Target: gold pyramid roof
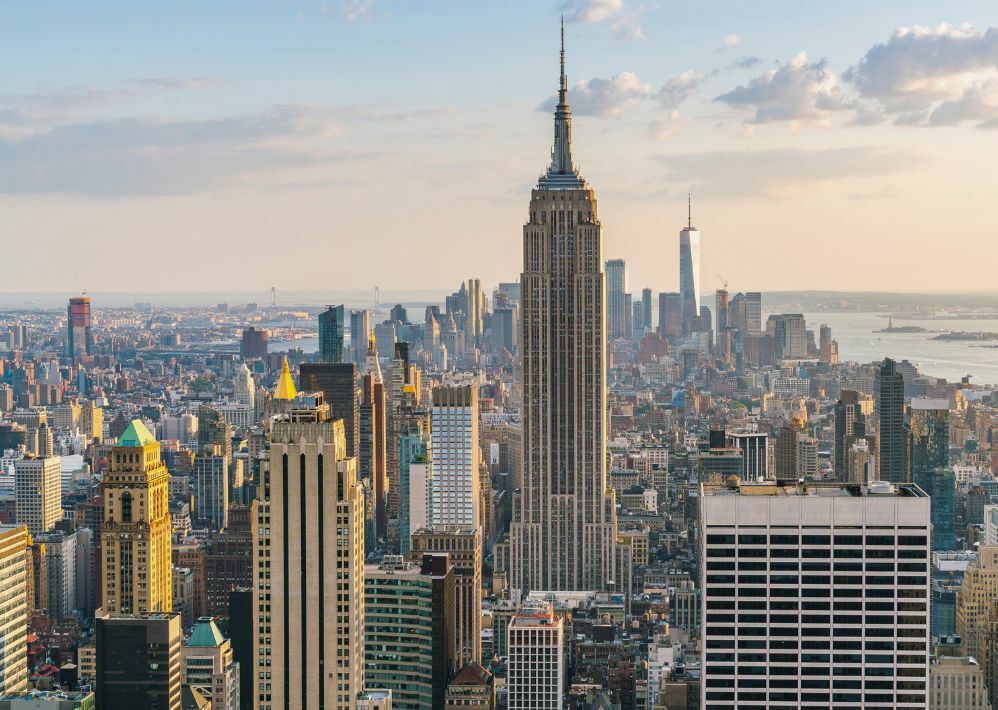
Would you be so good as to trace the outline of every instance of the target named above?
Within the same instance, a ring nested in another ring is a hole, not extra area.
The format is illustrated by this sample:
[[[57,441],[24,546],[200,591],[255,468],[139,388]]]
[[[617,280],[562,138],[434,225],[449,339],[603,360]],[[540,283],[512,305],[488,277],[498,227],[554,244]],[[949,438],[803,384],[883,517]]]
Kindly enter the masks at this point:
[[[298,393],[290,371],[286,355],[283,360],[281,373],[279,377],[277,386],[274,395],[274,399],[289,400],[294,399]]]

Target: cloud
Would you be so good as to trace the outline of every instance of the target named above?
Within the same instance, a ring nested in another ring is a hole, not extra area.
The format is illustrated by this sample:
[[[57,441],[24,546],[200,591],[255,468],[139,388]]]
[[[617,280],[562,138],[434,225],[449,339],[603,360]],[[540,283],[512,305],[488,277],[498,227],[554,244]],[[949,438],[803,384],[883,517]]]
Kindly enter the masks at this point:
[[[370,19],[372,15],[375,3],[375,0],[342,0],[341,4],[342,12],[346,20],[350,22],[355,22]]]
[[[667,169],[671,178],[685,186],[692,184],[694,191],[718,198],[735,199],[762,196],[781,197],[826,184],[846,181],[854,189],[858,180],[892,175],[925,165],[929,158],[913,150],[873,146],[859,146],[833,149],[776,149],[749,151],[713,151],[697,153],[680,153],[660,156],[656,159]]]
[[[729,34],[723,39],[722,44],[718,51],[724,51],[736,47],[741,43],[742,39],[738,34]]]
[[[747,108],[753,110],[753,115],[747,122],[758,124],[786,121],[814,123],[827,119],[830,112],[854,107],[846,98],[835,74],[828,69],[825,60],[810,64],[805,53],[801,52],[792,60],[753,79],[748,83],[716,97],[715,100],[736,108]]]
[[[640,22],[640,10],[635,10],[622,0],[564,0],[558,7],[558,11],[564,15],[566,21],[570,23],[597,24],[607,24],[616,38],[626,40],[636,40],[644,38],[643,30]]]
[[[35,91],[30,93],[0,95],[0,109],[11,109],[28,114],[89,110],[137,100],[161,91],[196,90],[214,87],[220,83],[218,79],[209,77],[151,77],[134,79],[110,85],[72,85]]]
[[[675,109],[684,101],[697,91],[706,76],[689,68],[681,74],[671,77],[661,89],[657,92],[656,97],[663,106],[668,109]]]
[[[624,72],[608,79],[596,78],[581,81],[568,91],[568,100],[573,112],[578,115],[588,115],[606,117],[616,116],[637,106],[639,101],[652,95],[654,89],[648,84],[642,83],[633,72]],[[538,110],[549,111],[554,110],[557,98],[551,97],[540,106]]]
[[[96,196],[187,194],[215,188],[235,180],[251,180],[265,171],[295,169],[350,160],[357,154],[338,145],[341,127],[328,109],[303,106],[283,106],[262,112],[212,120],[187,120],[141,117],[82,121],[66,125],[57,125],[21,139],[0,136],[0,193],[65,192]]]
[[[755,56],[743,56],[738,58],[733,62],[732,67],[739,69],[750,69],[762,63],[763,60],[759,57]]]
[[[998,28],[993,27],[981,32],[969,24],[958,27],[942,24],[934,28],[918,26],[900,28],[885,42],[871,47],[857,64],[846,71],[843,77],[858,90],[861,96],[873,102],[899,125],[950,126],[970,121],[982,128],[990,127],[998,118],[998,94],[994,91],[998,77]]]
[[[661,140],[676,133],[685,123],[678,110],[673,110],[665,117],[654,121],[650,123],[648,132],[650,137],[655,140]]]

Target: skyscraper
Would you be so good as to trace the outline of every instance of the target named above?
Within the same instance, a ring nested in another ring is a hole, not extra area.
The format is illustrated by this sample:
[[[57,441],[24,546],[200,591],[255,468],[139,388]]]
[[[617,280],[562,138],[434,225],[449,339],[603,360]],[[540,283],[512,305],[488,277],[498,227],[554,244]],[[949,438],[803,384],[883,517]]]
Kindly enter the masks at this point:
[[[182,661],[181,654],[182,634],[180,612],[168,612],[149,614],[112,614],[105,611],[96,618],[95,632],[96,646],[96,676],[94,688],[98,710],[116,710],[129,707],[156,708],[163,710],[182,710]]]
[[[677,292],[664,292],[659,294],[658,326],[660,335],[666,338],[678,337],[682,334],[683,318],[683,306],[682,295]]]
[[[364,542],[362,508],[356,478],[356,460],[347,457],[343,421],[332,421],[321,392],[300,394],[293,400],[289,411],[272,422],[269,471],[265,472],[257,507],[257,543],[254,549],[254,585],[259,616],[255,640],[256,677],[260,678],[256,707],[260,710],[338,708],[352,708],[364,686],[363,657],[364,598],[363,579]]]
[[[371,327],[370,316],[370,311],[366,309],[351,310],[350,315],[350,330],[351,342],[350,351],[351,355],[350,360],[360,368],[364,365],[367,351],[368,339]]]
[[[325,403],[329,405],[331,419],[342,419],[344,423],[348,457],[357,457],[359,448],[359,417],[360,395],[357,386],[357,367],[352,363],[324,363],[304,363],[300,366],[299,377],[299,389],[304,392],[323,392]]]
[[[359,412],[359,455],[358,470],[361,478],[368,482],[374,496],[373,527],[374,538],[368,542],[369,546],[387,537],[387,511],[386,507],[388,482],[386,472],[386,394],[375,343],[374,332],[370,331],[361,390],[361,402]]]
[[[612,259],[605,262],[606,283],[607,337],[611,340],[625,337],[625,322],[627,315],[625,309],[625,296],[627,285],[625,261],[621,259]]]
[[[512,590],[600,590],[612,587],[616,533],[615,500],[606,485],[606,365],[605,308],[601,226],[597,217],[595,193],[574,168],[571,147],[571,121],[562,34],[560,87],[554,117],[554,144],[551,164],[532,192],[528,220],[523,229],[524,256],[521,292],[522,489],[515,498],[510,536]]]
[[[565,642],[564,618],[549,609],[528,611],[514,615],[508,626],[508,648],[509,656],[507,678],[509,710],[562,710],[566,673],[564,654]]]
[[[719,346],[729,325],[729,312],[728,291],[725,289],[717,289],[715,293],[715,323],[716,341]]]
[[[642,303],[644,315],[644,318],[642,322],[642,328],[652,328],[652,289],[648,288],[644,288],[642,291]]]
[[[336,306],[327,306],[327,309],[318,316],[319,359],[323,363],[339,363],[343,362],[345,322],[345,313],[343,304]]]
[[[250,326],[242,331],[240,350],[240,355],[244,360],[255,359],[265,359],[267,355],[269,343],[269,333],[266,329],[262,330],[257,330],[254,326]]]
[[[25,525],[0,526],[0,599],[5,600],[0,610],[0,648],[4,649],[0,657],[0,694],[24,691],[28,686],[27,636],[32,601],[29,597],[28,580],[29,573],[26,553],[30,536]]]
[[[481,452],[479,448],[479,413],[477,388],[473,386],[452,387],[438,386],[432,390],[432,408],[430,414],[433,468],[431,489],[432,493],[431,520],[433,525],[451,525],[476,528],[481,524],[479,473]]]
[[[482,527],[466,528],[443,526],[414,529],[411,536],[411,550],[414,559],[420,559],[427,553],[447,553],[455,576],[455,622],[454,631],[459,668],[470,662],[480,663],[481,658],[482,586]]]
[[[929,633],[928,584],[930,501],[917,487],[876,482],[865,487],[833,484],[740,484],[736,482],[701,488],[701,577],[704,581],[702,638],[706,654],[702,684],[703,708],[849,707],[926,708]]]
[[[859,393],[853,390],[843,389],[840,393],[840,397],[834,406],[834,435],[833,464],[836,480],[841,481],[849,480],[847,463],[851,448],[856,440],[866,440],[866,423],[860,402]],[[875,444],[875,438],[866,442],[870,450]]]
[[[168,471],[160,457],[160,445],[140,420],[134,420],[127,427],[109,456],[110,465],[103,479],[104,499],[104,523],[102,537],[103,608],[107,613],[138,614],[172,611],[172,524],[168,504]]]
[[[700,248],[700,234],[692,224],[690,199],[687,226],[680,231],[679,250],[680,278],[680,291],[682,299],[682,333],[686,334],[699,330],[697,323],[700,316],[700,300],[699,289],[701,285]]]
[[[453,629],[455,622],[455,589],[454,574],[447,554],[422,554],[418,562],[406,562],[399,556],[386,556],[381,564],[368,564],[362,574],[366,590],[365,642],[363,668],[369,686],[393,690],[393,707],[417,710],[434,710],[442,707],[448,679],[457,669],[457,653]]]
[[[904,380],[901,372],[897,369],[895,361],[886,357],[878,371],[877,383],[878,391],[879,439],[879,463],[880,479],[896,483],[911,481],[909,452],[910,448],[910,433],[904,417]]]
[[[67,333],[67,354],[72,360],[82,355],[92,355],[91,309],[90,298],[86,296],[70,298],[68,308]]]
[[[48,456],[40,458],[23,458],[14,460],[15,477],[16,519],[18,523],[26,525],[31,535],[38,535],[50,531],[63,516],[61,500],[61,456]]]
[[[228,524],[229,494],[231,483],[229,461],[223,455],[222,447],[218,444],[213,444],[197,455],[194,462],[194,480],[195,494],[194,499],[196,520],[207,523],[210,529],[217,531],[225,529]]]

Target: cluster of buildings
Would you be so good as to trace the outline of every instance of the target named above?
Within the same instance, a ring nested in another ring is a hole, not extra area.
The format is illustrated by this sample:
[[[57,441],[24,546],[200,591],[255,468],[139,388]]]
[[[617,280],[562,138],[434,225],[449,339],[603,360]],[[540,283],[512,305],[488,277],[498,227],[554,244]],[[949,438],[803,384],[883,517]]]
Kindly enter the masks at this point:
[[[628,291],[626,262],[605,258],[595,193],[574,165],[563,51],[551,163],[530,193],[520,280],[487,289],[473,277],[439,303],[358,306],[244,307],[99,309],[85,296],[71,298],[67,312],[0,313],[0,708],[133,708],[255,710],[342,708],[425,710],[716,710],[731,708],[990,708],[998,699],[998,399],[995,389],[932,378],[907,361],[846,362],[828,326],[809,324],[802,313],[768,313],[757,290],[702,298],[700,234],[689,217],[679,236],[678,292]]]

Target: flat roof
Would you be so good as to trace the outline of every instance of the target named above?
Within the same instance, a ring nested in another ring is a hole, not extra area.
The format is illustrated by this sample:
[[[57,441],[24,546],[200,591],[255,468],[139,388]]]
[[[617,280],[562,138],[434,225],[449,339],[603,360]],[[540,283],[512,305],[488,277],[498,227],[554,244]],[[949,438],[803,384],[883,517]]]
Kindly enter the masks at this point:
[[[778,496],[799,497],[803,496],[816,497],[928,497],[917,485],[910,483],[893,484],[881,481],[864,484],[816,482],[800,482],[782,481],[740,482],[736,484],[702,484],[704,495],[713,496]]]

